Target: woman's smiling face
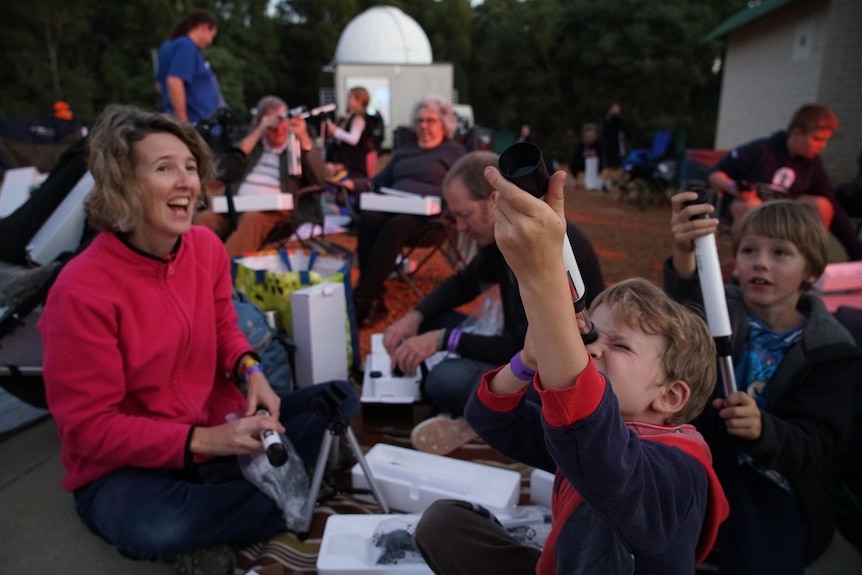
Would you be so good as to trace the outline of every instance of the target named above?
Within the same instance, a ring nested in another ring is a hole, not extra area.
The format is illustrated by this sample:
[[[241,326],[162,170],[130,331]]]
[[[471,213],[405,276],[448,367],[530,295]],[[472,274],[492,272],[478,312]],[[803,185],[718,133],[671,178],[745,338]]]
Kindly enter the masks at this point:
[[[197,162],[190,150],[180,139],[170,133],[151,133],[134,144],[135,174],[142,191],[141,203],[143,208],[142,220],[129,236],[129,240],[135,247],[153,255],[164,256],[169,254],[179,237],[189,231],[196,202],[201,191]]]

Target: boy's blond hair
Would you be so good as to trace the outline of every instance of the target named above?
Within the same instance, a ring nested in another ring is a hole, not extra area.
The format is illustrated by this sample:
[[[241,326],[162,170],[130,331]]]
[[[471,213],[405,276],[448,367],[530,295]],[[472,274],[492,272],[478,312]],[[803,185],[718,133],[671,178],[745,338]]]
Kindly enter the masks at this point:
[[[687,382],[691,392],[689,399],[683,408],[668,417],[664,423],[669,424],[687,423],[700,414],[713,391],[716,381],[716,352],[714,343],[705,321],[681,304],[674,301],[655,285],[643,278],[632,278],[620,282],[606,289],[597,296],[590,306],[592,310],[603,304],[610,309],[615,321],[648,334],[661,336],[665,342],[660,359],[665,382],[678,379]]]
[[[806,261],[808,274],[817,278],[821,276],[828,262],[827,243],[827,234],[816,208],[807,203],[793,200],[774,200],[762,204],[744,215],[734,227],[733,238],[733,253],[737,254],[742,237],[749,234],[754,234],[774,239],[790,241],[799,249]],[[800,291],[807,291],[812,285],[804,280],[800,287]]]

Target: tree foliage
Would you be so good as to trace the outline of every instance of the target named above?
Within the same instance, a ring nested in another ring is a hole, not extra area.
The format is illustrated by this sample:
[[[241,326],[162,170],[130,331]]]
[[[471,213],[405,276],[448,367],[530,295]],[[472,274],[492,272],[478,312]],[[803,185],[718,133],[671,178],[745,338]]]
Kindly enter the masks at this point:
[[[687,133],[689,145],[711,146],[720,79],[711,71],[722,45],[703,41],[708,31],[745,4],[745,0],[602,0],[487,0],[472,8],[469,0],[282,0],[270,6],[269,0],[142,0],[126,3],[107,3],[94,0],[41,0],[36,4],[10,3],[0,27],[0,80],[3,84],[0,117],[50,113],[54,100],[68,100],[77,117],[90,124],[105,105],[118,100],[156,109],[161,105],[154,88],[154,54],[173,24],[195,6],[213,10],[220,22],[215,44],[205,52],[236,115],[241,119],[263,94],[282,95],[291,105],[317,105],[321,89],[332,88],[331,60],[342,30],[353,17],[375,4],[399,6],[423,27],[431,43],[435,60],[453,63],[454,82],[460,102],[472,104],[479,124],[508,131],[527,121],[539,131],[542,146],[553,155],[565,158],[583,122],[599,122],[609,102],[619,100],[638,144],[647,145],[654,129],[668,128]]]

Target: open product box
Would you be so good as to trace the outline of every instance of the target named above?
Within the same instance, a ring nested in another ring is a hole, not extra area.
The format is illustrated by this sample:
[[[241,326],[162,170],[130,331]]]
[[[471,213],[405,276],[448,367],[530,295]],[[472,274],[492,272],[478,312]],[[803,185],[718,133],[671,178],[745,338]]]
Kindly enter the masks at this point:
[[[373,515],[331,515],[327,520],[316,564],[318,575],[344,575],[351,574],[374,575],[431,575],[432,571],[415,550],[402,554],[389,552],[381,535],[388,533],[396,535],[395,531],[403,529],[412,536],[421,514],[395,515],[371,514]]]
[[[393,509],[410,513],[422,512],[434,501],[445,498],[461,499],[477,503],[493,511],[515,507],[520,495],[521,474],[514,471],[380,443],[371,448],[365,458],[386,503]],[[351,470],[353,488],[369,488],[368,482],[358,462]],[[373,502],[371,495],[356,495],[362,499]]]
[[[371,334],[371,353],[366,357],[362,388],[361,403],[384,403],[407,404],[413,403],[419,400],[421,396],[420,385],[422,375],[419,371],[413,376],[400,376],[392,374],[391,365],[391,360],[383,344],[383,333]]]

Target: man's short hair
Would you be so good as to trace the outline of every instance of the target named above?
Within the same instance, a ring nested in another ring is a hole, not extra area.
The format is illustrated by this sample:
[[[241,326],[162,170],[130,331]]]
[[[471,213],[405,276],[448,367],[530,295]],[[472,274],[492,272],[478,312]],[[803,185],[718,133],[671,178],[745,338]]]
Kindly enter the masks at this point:
[[[817,209],[810,204],[796,200],[774,200],[762,204],[745,214],[734,227],[732,243],[734,255],[738,250],[743,235],[752,234],[792,242],[800,251],[805,259],[808,273],[819,279],[828,263],[828,254],[827,247],[828,237]],[[800,289],[807,290],[812,286],[804,281]]]
[[[254,109],[254,125],[258,125],[263,117],[271,110],[283,107],[287,108],[287,105],[283,99],[273,95],[267,95],[260,99]]]
[[[205,24],[211,28],[217,28],[217,21],[214,15],[209,11],[202,9],[195,9],[176,23],[170,31],[169,36],[171,40],[187,35],[190,31],[196,28],[201,24]]]
[[[90,226],[99,231],[130,232],[140,224],[144,216],[143,197],[150,192],[143,188],[135,173],[136,160],[134,145],[150,134],[164,133],[173,135],[189,148],[196,161],[201,190],[198,199],[199,206],[205,205],[206,195],[203,191],[215,175],[211,149],[194,127],[170,115],[146,111],[130,105],[112,104],[105,108],[91,131],[88,144],[88,166],[94,179],[94,187],[83,202]]]
[[[484,150],[477,150],[469,153],[459,158],[448,170],[442,183],[442,189],[445,190],[451,182],[457,179],[462,181],[467,189],[472,200],[481,201],[489,198],[494,189],[484,176],[485,167],[498,165],[498,154]]]
[[[672,299],[654,284],[644,278],[631,278],[613,285],[597,295],[590,306],[592,310],[603,304],[610,308],[615,321],[648,334],[661,336],[665,342],[665,347],[656,361],[660,362],[665,381],[680,380],[687,382],[691,392],[688,402],[681,410],[668,416],[665,424],[679,424],[689,422],[700,414],[713,391],[716,381],[716,351],[714,341],[704,320],[686,307]]]
[[[837,128],[838,124],[837,116],[827,107],[823,105],[814,103],[810,103],[802,106],[795,112],[788,126],[788,133],[792,132],[794,129],[798,129],[805,134],[810,134],[818,130],[822,130],[826,129],[833,131]]]

